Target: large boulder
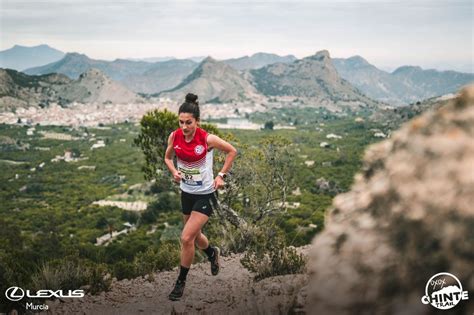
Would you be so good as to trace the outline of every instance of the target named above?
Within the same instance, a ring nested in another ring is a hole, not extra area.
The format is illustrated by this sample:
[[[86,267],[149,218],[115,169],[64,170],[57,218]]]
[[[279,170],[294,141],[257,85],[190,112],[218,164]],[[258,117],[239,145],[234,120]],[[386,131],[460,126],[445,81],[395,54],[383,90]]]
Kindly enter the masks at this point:
[[[424,305],[421,301],[427,281],[438,272],[448,272],[457,276],[466,291],[471,295],[469,301],[462,301],[449,311],[461,314],[474,314],[474,85],[464,89],[450,104],[429,112],[407,123],[389,139],[369,147],[365,154],[363,171],[357,175],[351,191],[336,197],[326,219],[325,230],[314,238],[308,267],[311,275],[308,290],[306,312],[313,314],[430,314],[439,311],[430,305]]]

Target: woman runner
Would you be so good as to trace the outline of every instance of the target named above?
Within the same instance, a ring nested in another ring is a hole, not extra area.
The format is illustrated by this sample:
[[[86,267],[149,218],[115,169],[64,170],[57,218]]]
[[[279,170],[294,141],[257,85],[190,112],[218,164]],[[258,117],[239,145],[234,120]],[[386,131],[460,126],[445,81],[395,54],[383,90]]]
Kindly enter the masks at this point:
[[[168,144],[165,154],[165,162],[175,181],[180,183],[182,207],[184,226],[181,236],[181,258],[179,275],[173,290],[169,295],[169,300],[179,300],[183,293],[187,275],[195,254],[195,245],[205,252],[211,264],[211,275],[217,275],[220,267],[219,263],[220,249],[216,246],[210,246],[208,240],[201,230],[208,220],[217,202],[214,191],[224,186],[226,175],[231,167],[237,152],[232,145],[215,135],[209,134],[199,127],[200,117],[200,112],[197,95],[190,93],[186,95],[185,101],[179,108],[179,128],[171,133],[168,140]],[[213,176],[213,148],[226,152],[224,165],[216,177]],[[173,155],[177,156],[177,168],[175,168],[173,161]]]

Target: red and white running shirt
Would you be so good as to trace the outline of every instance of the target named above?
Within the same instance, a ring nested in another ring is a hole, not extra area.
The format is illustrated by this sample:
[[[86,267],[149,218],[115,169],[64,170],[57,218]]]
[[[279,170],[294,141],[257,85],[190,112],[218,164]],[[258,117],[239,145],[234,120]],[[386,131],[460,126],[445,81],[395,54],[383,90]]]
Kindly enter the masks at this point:
[[[182,129],[178,129],[173,132],[173,146],[177,160],[177,166],[179,171],[181,172],[182,178],[180,185],[181,190],[193,194],[208,194],[215,191],[213,183],[213,150],[208,151],[207,139],[208,133],[204,130],[200,128],[196,128],[195,134],[193,138],[190,142],[186,142]]]

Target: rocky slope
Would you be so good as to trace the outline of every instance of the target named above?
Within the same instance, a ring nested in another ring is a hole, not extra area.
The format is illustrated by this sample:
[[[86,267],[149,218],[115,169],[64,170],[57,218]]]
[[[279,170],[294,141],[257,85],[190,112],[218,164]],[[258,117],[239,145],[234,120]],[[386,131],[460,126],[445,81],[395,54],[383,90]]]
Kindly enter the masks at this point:
[[[341,77],[348,81],[365,94],[374,99],[396,105],[400,105],[412,103],[437,96],[455,92],[464,85],[469,83],[474,82],[474,74],[464,73],[449,71],[424,70],[420,67],[404,66],[399,68],[392,73],[380,70],[360,56],[354,56],[346,59],[338,58],[333,59],[333,63]]]
[[[168,97],[175,100],[184,100],[184,96],[190,92],[197,94],[201,102],[218,103],[223,102],[242,101],[249,100],[258,96],[257,90],[234,69],[228,65],[212,58],[208,57],[180,84],[171,90],[160,93],[161,97]]]
[[[62,106],[66,106],[72,102],[85,103],[104,103],[108,102],[117,103],[128,103],[141,101],[141,98],[121,85],[113,81],[98,70],[94,69],[90,69],[83,74],[76,80],[72,80],[61,74],[52,74],[37,76],[30,76],[23,73],[8,69],[0,69],[0,110],[11,110],[20,107],[46,107],[52,103],[57,103]]]
[[[71,84],[55,88],[61,96],[68,102],[93,103],[128,103],[141,101],[141,98],[131,91],[119,83],[112,80],[99,70],[91,68],[79,76],[78,80],[73,81]]]
[[[437,309],[421,303],[427,281],[435,274],[446,271],[457,276],[463,285],[463,290],[474,292],[474,258],[473,254],[474,232],[474,137],[474,86],[470,86],[449,104],[438,109],[430,111],[407,123],[388,140],[374,145],[366,151],[362,173],[357,175],[351,191],[337,196],[327,217],[324,231],[315,237],[310,254],[309,269],[311,277],[307,290],[307,312],[314,314],[434,314]],[[473,314],[474,302],[462,301],[452,310],[452,314]]]
[[[363,95],[350,84],[341,78],[333,65],[330,57],[328,51],[320,51],[314,55],[301,59],[289,64],[284,64],[280,63],[267,66],[260,69],[250,71],[251,76],[250,78],[260,93],[270,96],[293,96],[311,100],[310,102],[318,105],[335,104],[341,106],[349,106],[353,107],[364,106],[378,107],[378,103]]]
[[[56,94],[55,87],[59,87],[64,85],[71,84],[72,80],[63,75],[53,74],[38,76],[29,76],[17,71],[9,69],[0,69],[0,110],[11,110],[22,107],[33,106],[38,106],[45,107],[51,102],[60,101],[59,97]]]

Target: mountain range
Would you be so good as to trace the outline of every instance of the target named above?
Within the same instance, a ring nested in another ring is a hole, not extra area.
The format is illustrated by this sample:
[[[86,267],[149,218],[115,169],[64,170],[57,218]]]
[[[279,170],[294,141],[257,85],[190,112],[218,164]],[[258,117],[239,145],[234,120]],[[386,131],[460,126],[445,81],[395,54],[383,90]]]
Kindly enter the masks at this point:
[[[401,66],[391,73],[378,69],[363,58],[359,56],[354,56],[346,59],[337,58],[333,59],[333,63],[341,77],[348,81],[369,97],[391,104],[398,105],[413,103],[425,99],[454,92],[458,90],[463,86],[474,81],[474,74],[451,71],[424,70],[420,67],[410,66]]]
[[[328,50],[323,50],[311,56],[297,60],[291,63],[279,63],[273,64],[254,70],[250,70],[250,79],[254,84],[259,92],[265,95],[272,96],[295,96],[301,98],[308,98],[319,103],[329,102],[335,104],[354,104],[376,105],[376,102],[368,98],[357,90],[348,82],[341,78],[333,65]]]
[[[25,74],[38,75],[53,73],[61,73],[75,80],[83,73],[92,68],[97,69],[134,92],[151,95],[167,95],[175,97],[182,94],[182,90],[196,88],[196,93],[202,92],[202,100],[224,102],[239,99],[250,99],[257,93],[267,96],[292,96],[337,102],[350,101],[367,103],[369,98],[394,105],[402,105],[457,91],[460,87],[474,81],[474,74],[451,71],[424,70],[419,67],[403,66],[390,73],[379,69],[360,56],[354,56],[346,59],[325,57],[319,64],[313,62],[317,58],[322,58],[322,54],[299,59],[291,55],[286,56],[264,53],[259,53],[249,56],[219,61],[207,58],[199,63],[189,59],[159,58],[146,58],[142,60],[118,59],[110,61],[92,59],[83,54],[75,53],[64,54],[46,45],[32,47],[16,46],[8,50],[0,52],[0,60],[7,60],[4,56],[10,56],[9,63],[1,63],[7,68],[16,63],[15,68],[24,69],[28,62],[42,62],[47,57],[60,59],[40,66],[24,70]],[[25,51],[37,58],[25,57]],[[11,57],[13,52],[18,54],[18,58]],[[197,61],[203,57],[195,57]]]
[[[24,71],[26,74],[35,75],[40,75],[50,73],[59,73],[64,74],[73,79],[77,79],[84,72],[91,68],[98,69],[114,80],[120,82],[135,92],[144,93],[155,93],[165,89],[169,89],[174,87],[182,81],[198,64],[189,60],[180,60],[174,59],[162,62],[153,63],[142,61],[134,61],[123,59],[117,59],[113,61],[96,60],[90,58],[83,54],[73,53],[68,53],[61,60],[39,67],[31,68]]]
[[[114,80],[120,82],[137,93],[154,94],[167,90],[173,89],[183,81],[199,64],[191,59],[171,59],[163,61],[153,62],[124,59],[117,59],[113,61],[96,60],[90,58],[83,54],[75,53],[68,53],[61,60],[45,65],[24,70],[25,74],[36,75],[40,75],[50,73],[62,73],[73,79],[78,78],[80,74],[91,68],[95,68],[100,70]],[[236,59],[223,60],[222,62],[231,66],[238,70],[252,69],[276,62],[290,62],[297,59],[293,56],[287,56],[283,57],[273,54],[258,53],[248,57],[248,56]],[[197,61],[201,57],[195,57]],[[153,58],[149,58],[146,60],[153,60]]]
[[[7,68],[21,71],[31,67],[48,64],[60,60],[66,54],[59,50],[53,48],[47,45],[40,45],[32,47],[28,47],[16,45],[11,48],[0,52],[0,68]]]
[[[332,63],[328,51],[321,51],[312,56],[289,63],[274,63],[259,69],[239,71],[224,62],[208,57],[195,67],[193,71],[172,88],[150,95],[181,101],[190,90],[196,93],[202,103],[222,103],[237,102],[266,103],[269,97],[275,100],[303,105],[322,106],[336,110],[346,107],[377,107],[381,104],[365,96],[339,76]],[[52,64],[31,70],[25,72],[63,72],[63,84],[59,86],[44,83],[44,75],[36,75],[30,76],[22,73],[23,77],[17,88],[12,88],[5,96],[15,97],[25,87],[21,83],[27,81],[39,81],[52,89],[54,93],[35,87],[26,91],[39,93],[48,92],[41,98],[36,94],[21,98],[31,105],[36,101],[44,104],[44,100],[57,101],[62,105],[75,101],[80,102],[130,102],[137,99],[135,94],[108,76],[106,70],[124,83],[137,74],[130,71],[129,63],[137,63],[136,72],[149,68],[144,72],[149,74],[150,80],[160,76],[152,74],[154,70],[162,76],[165,72],[168,78],[176,74],[176,66],[168,66],[169,72],[163,71],[165,65],[178,62],[186,62],[192,67],[191,60],[173,60],[152,64],[123,60],[108,62],[93,60],[79,54],[67,54],[63,59]],[[76,77],[78,69],[86,70],[75,79],[71,79],[65,75]],[[19,73],[12,74],[10,69],[5,71],[11,76],[19,76]],[[128,87],[138,81],[128,81]],[[51,95],[61,97],[50,99]],[[93,91],[92,96],[87,93]],[[118,92],[109,93],[114,90]]]

